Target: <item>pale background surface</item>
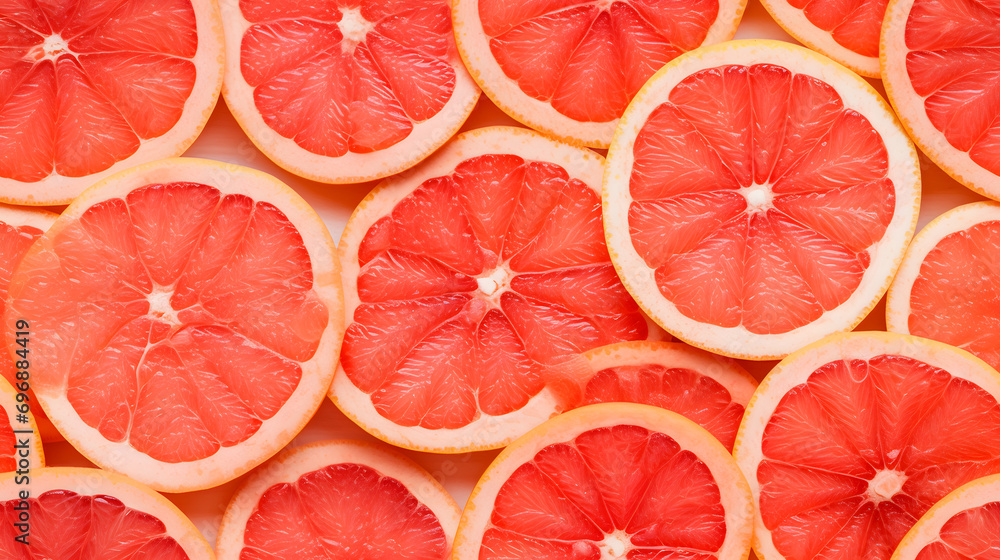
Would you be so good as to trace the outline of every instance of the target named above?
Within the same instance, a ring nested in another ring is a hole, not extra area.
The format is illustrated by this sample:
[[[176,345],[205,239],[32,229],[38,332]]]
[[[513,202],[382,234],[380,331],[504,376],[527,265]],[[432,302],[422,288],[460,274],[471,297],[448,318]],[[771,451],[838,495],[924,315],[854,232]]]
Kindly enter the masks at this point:
[[[347,186],[325,185],[300,178],[282,170],[256,149],[237,124],[221,99],[202,135],[185,155],[219,160],[245,165],[273,174],[291,186],[312,205],[323,219],[335,240],[339,238],[353,209],[373,187],[374,183]],[[444,485],[461,507],[465,502],[479,477],[498,452],[483,452],[460,455],[438,455],[405,451],[407,455],[423,466]],[[923,197],[918,229],[944,211],[959,205],[985,199],[957,183],[922,155]],[[242,479],[205,491],[166,495],[188,515],[213,546],[225,507]],[[290,445],[295,446],[328,439],[376,440],[346,418],[330,401],[326,400],[314,418]],[[736,36],[740,39],[762,38],[796,42],[774,22],[758,0],[751,0]],[[518,125],[483,96],[463,130],[495,125]],[[48,466],[93,466],[66,442],[45,445]],[[884,330],[884,299],[860,326],[858,330]],[[743,363],[759,380],[775,362]],[[869,80],[881,92],[885,93],[878,80]]]

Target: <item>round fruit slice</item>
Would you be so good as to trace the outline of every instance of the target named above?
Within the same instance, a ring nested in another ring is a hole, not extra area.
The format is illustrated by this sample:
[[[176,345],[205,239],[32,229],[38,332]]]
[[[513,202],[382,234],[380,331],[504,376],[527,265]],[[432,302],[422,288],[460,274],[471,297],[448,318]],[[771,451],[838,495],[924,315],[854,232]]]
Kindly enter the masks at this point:
[[[988,560],[996,557],[1000,547],[1000,476],[994,475],[968,483],[944,498],[925,514],[903,539],[893,556],[893,560]]]
[[[10,280],[14,270],[33,242],[49,228],[58,216],[53,213],[38,209],[16,208],[0,205],[0,316],[2,316]],[[16,363],[30,357],[30,336],[28,337],[15,337],[14,346],[9,349],[9,354],[0,350],[0,375],[12,384],[18,383]],[[62,437],[48,419],[41,408],[35,403],[33,391],[28,391],[31,407],[30,412],[36,423],[44,441],[59,441]],[[26,365],[30,366],[29,358]]]
[[[1000,374],[967,352],[926,339],[887,333],[851,333],[831,336],[786,358],[767,376],[751,400],[733,452],[753,490],[757,508],[753,548],[761,560],[806,560],[841,557],[887,560],[908,529],[941,498],[967,481],[1000,471]]]
[[[531,127],[571,143],[607,149],[624,109],[648,79],[666,63],[686,51],[733,38],[747,0],[696,0],[689,2],[658,2],[654,0],[516,0],[456,0],[453,4],[453,18],[459,52],[479,86],[506,114]]]
[[[638,341],[620,343],[594,349],[583,354],[592,373],[583,380],[579,406],[608,402],[630,402],[657,406],[680,414],[702,426],[731,450],[746,406],[757,386],[756,380],[734,361],[705,352],[680,343]]]
[[[0,201],[33,205],[65,204],[101,178],[138,164],[181,154],[195,141],[212,113],[222,86],[224,49],[219,9],[214,0],[152,0],[32,2],[25,0],[11,0],[0,7]]]
[[[339,370],[330,395],[342,411],[375,436],[404,448],[455,453],[503,446],[559,411],[558,395],[547,385],[553,375],[567,376],[567,367],[579,367],[577,354],[608,343],[645,339],[650,331],[642,313],[623,288],[611,264],[603,236],[599,192],[603,159],[593,152],[553,141],[525,129],[498,127],[466,132],[414,171],[385,182],[364,199],[349,220],[340,244],[348,322]]]
[[[0,553],[6,558],[27,560],[37,558],[56,560],[111,558],[136,560],[147,558],[162,560],[215,560],[210,546],[184,514],[165,498],[125,477],[95,469],[83,468],[47,468],[32,470],[29,485],[17,484],[14,472],[0,477]],[[16,539],[27,532],[27,545]],[[29,499],[22,499],[19,495],[27,490],[31,493]]]
[[[224,96],[238,122],[261,151],[283,168],[309,179],[331,183],[356,183],[393,175],[419,162],[447,141],[460,127],[476,104],[480,92],[466,71],[455,48],[448,0],[379,0],[299,2],[292,0],[242,0],[223,3],[227,56]]]
[[[0,427],[0,473],[11,472],[20,468],[25,470],[44,466],[44,456],[41,442],[34,418],[33,409],[26,413],[18,407],[24,404],[23,399],[18,398],[18,391],[5,380],[0,379]]]
[[[26,320],[31,324],[31,371],[33,388],[46,413],[69,442],[96,464],[165,491],[184,491],[216,486],[256,466],[289,442],[318,408],[331,382],[343,329],[342,294],[334,244],[320,218],[290,189],[272,177],[243,167],[204,160],[174,159],[147,164],[108,178],[79,196],[28,252],[12,278],[5,321]],[[7,345],[14,347],[13,332],[8,332]]]
[[[903,125],[923,152],[951,176],[971,189],[991,198],[1000,198],[1000,94],[1000,8],[996,3],[976,0],[898,0],[890,2],[883,26],[881,40],[881,69],[886,91]]]
[[[923,229],[913,240],[889,291],[886,308],[887,327],[891,331],[934,339],[970,351],[995,368],[1000,368],[1000,310],[990,302],[997,301],[1000,284],[1000,270],[997,266],[997,257],[1000,253],[1000,204],[983,202],[960,206],[940,216]]]
[[[604,214],[609,250],[624,284],[642,307],[662,327],[683,340],[716,353],[754,360],[779,358],[829,334],[854,328],[875,305],[889,284],[915,228],[919,204],[919,167],[915,150],[884,101],[864,80],[824,57],[788,43],[754,40],[703,48],[675,60],[650,81],[628,109],[609,152],[604,183]]]
[[[505,449],[489,467],[471,495],[456,536],[454,560],[541,560],[626,558],[636,560],[683,558],[698,560],[745,560],[749,556],[753,512],[750,489],[731,456],[708,432],[679,415],[658,408],[636,404],[613,403],[590,406],[571,411],[543,424]]]
[[[232,499],[224,515],[216,546],[219,560],[242,560],[272,558],[390,558],[404,560],[444,560],[449,557],[461,512],[453,500],[435,479],[414,462],[381,446],[351,441],[327,441],[309,445],[284,452],[248,479]]]
[[[828,56],[863,76],[874,78],[880,77],[879,44],[882,23],[889,0],[851,0],[843,3],[833,0],[761,0],[764,6],[779,25],[797,40],[815,50]]]

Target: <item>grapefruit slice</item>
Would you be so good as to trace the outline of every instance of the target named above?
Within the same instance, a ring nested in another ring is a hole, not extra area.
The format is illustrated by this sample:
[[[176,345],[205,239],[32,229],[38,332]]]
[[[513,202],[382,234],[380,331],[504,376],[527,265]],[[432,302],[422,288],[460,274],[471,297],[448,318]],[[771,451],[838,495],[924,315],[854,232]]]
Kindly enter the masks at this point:
[[[0,315],[3,314],[9,281],[14,270],[33,242],[45,232],[57,218],[57,214],[39,209],[25,209],[0,205]],[[15,346],[10,349],[10,353],[0,352],[0,375],[10,383],[15,384],[19,381],[16,377],[18,370],[15,363],[25,357],[30,358],[30,347],[26,348],[16,342],[16,336]],[[28,394],[32,404],[30,412],[36,423],[44,441],[59,441],[62,437],[48,419],[40,407],[34,401],[34,392],[29,390]],[[26,346],[30,346],[30,336],[24,342]],[[23,355],[17,355],[18,350]]]
[[[547,383],[552,375],[566,375],[567,364],[580,365],[571,358],[592,348],[620,341],[645,339],[650,331],[645,319],[620,282],[610,261],[602,230],[599,190],[603,159],[593,152],[553,141],[525,129],[500,127],[468,131],[412,172],[386,181],[364,199],[349,220],[340,243],[348,323],[338,372],[330,396],[342,411],[370,433],[394,445],[417,450],[454,453],[501,447],[559,411],[559,396]]]
[[[891,280],[916,225],[920,192],[919,167],[915,150],[884,101],[863,79],[819,54],[787,43],[752,39],[704,48],[676,59],[651,80],[628,109],[609,152],[604,183],[604,215],[609,251],[626,287],[646,312],[665,329],[690,344],[728,356],[757,360],[779,358],[830,333],[853,329],[878,302]]]
[[[976,0],[897,0],[889,3],[881,35],[881,71],[887,94],[904,126],[921,150],[948,174],[974,191],[994,199],[1000,198],[1000,64],[1000,7],[995,3]]]
[[[462,64],[454,43],[448,0],[371,0],[341,1],[325,0],[305,4],[292,0],[242,0],[223,3],[227,56],[224,96],[234,116],[257,147],[280,166],[303,177],[329,183],[356,183],[393,175],[421,161],[455,134],[474,107],[480,92]]]
[[[706,0],[657,2],[653,0],[603,0],[596,2],[581,0],[455,0],[452,12],[458,49],[474,79],[494,103],[514,119],[563,141],[607,149],[623,111],[645,82],[668,61],[698,46],[726,41],[734,36],[746,5],[746,0]]]
[[[761,560],[804,560],[841,557],[887,560],[906,532],[941,498],[967,481],[1000,471],[1000,374],[967,352],[930,340],[889,333],[852,333],[831,336],[786,358],[766,377],[750,402],[733,452],[752,488],[757,507],[754,550]]]
[[[959,488],[941,500],[922,517],[907,534],[893,555],[893,560],[989,560],[996,557],[1000,548],[1000,476],[995,475],[973,481]]]
[[[608,558],[638,560],[681,558],[696,560],[744,560],[749,557],[753,510],[747,483],[729,453],[708,432],[679,415],[658,408],[636,404],[612,403],[589,406],[569,412],[536,428],[504,450],[485,472],[468,501],[456,536],[454,560],[598,560]]]
[[[678,343],[651,341],[636,341],[619,343],[591,350],[583,354],[591,374],[583,379],[578,406],[609,402],[630,402],[657,406],[680,414],[702,426],[731,450],[747,404],[757,386],[757,381],[736,362]]]
[[[219,9],[214,0],[152,0],[35,2],[20,0],[5,2],[0,11],[0,201],[31,205],[64,205],[101,178],[135,165],[181,154],[195,141],[212,113],[222,85],[224,49]]]
[[[83,468],[47,468],[32,471],[30,485],[17,484],[14,473],[0,475],[0,556],[14,560],[46,559],[67,560],[79,558],[137,560],[147,558],[162,560],[213,560],[214,556],[209,545],[196,528],[173,504],[153,491],[125,477],[95,469]],[[27,504],[29,532],[26,545],[14,539],[23,532],[16,525]],[[30,491],[29,499],[20,499],[20,492]]]
[[[348,558],[418,560],[443,560],[450,557],[453,539],[460,516],[460,510],[441,485],[417,464],[383,446],[351,441],[326,441],[312,444],[284,452],[248,479],[236,493],[225,512],[216,544],[218,560]]]
[[[18,399],[18,391],[5,380],[0,379],[0,435],[0,473],[10,472],[26,467],[30,469],[44,466],[44,458],[41,440],[37,429],[32,409],[26,414],[20,406],[24,404],[23,399]]]
[[[1000,309],[996,306],[1000,272],[996,262],[1000,249],[1000,203],[983,202],[961,206],[945,213],[926,226],[913,240],[889,291],[886,308],[886,319],[888,330],[937,340],[969,351],[996,368],[1000,368]]]
[[[797,40],[814,50],[826,55],[861,75],[872,78],[880,78],[879,51],[880,34],[888,0],[851,0],[844,2],[833,0],[761,0],[764,6],[778,24]]]
[[[332,377],[343,329],[341,288],[334,244],[320,218],[294,192],[274,178],[246,168],[204,160],[171,159],[136,167],[99,183],[77,198],[27,253],[12,278],[5,321],[25,318],[31,325],[32,384],[42,407],[66,439],[94,463],[164,491],[186,491],[219,485],[247,471],[281,449],[301,429],[322,402]]]

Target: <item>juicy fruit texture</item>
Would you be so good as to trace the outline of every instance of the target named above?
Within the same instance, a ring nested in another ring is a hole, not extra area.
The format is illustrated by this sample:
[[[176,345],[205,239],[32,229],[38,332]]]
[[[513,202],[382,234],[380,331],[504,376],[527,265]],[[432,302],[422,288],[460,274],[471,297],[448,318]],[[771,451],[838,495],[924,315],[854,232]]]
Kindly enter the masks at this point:
[[[545,386],[549,372],[570,356],[611,342],[645,339],[648,325],[615,274],[604,240],[600,198],[592,187],[572,177],[559,165],[501,153],[466,158],[448,174],[424,181],[367,230],[358,250],[357,292],[360,302],[347,329],[341,360],[349,381],[369,396],[379,414],[399,425],[438,429],[460,428],[484,415],[501,416],[520,409]]]
[[[111,442],[122,442],[158,461],[173,463],[199,460],[247,440],[284,405],[301,380],[303,363],[315,353],[328,322],[326,308],[313,291],[313,268],[299,231],[276,206],[244,195],[223,193],[203,183],[151,184],[91,205],[78,219],[60,222],[23,261],[11,284],[11,312],[32,320],[33,385],[41,398],[65,398],[82,420]]]
[[[660,407],[680,414],[694,421],[707,430],[731,451],[745,408],[743,404],[735,402],[729,390],[715,379],[691,369],[652,363],[641,365],[626,365],[599,370],[585,385],[582,405],[587,405],[608,402],[630,402]]]
[[[2,502],[3,515],[0,519],[0,555],[15,560],[42,558],[61,560],[73,558],[87,558],[106,560],[138,560],[146,558],[169,560],[187,560],[189,556],[175,539],[169,535],[163,522],[155,516],[126,506],[117,498],[103,494],[85,495],[69,490],[50,490],[28,500],[31,517],[31,531],[28,546],[15,541],[18,500]]]
[[[802,560],[846,554],[886,560],[909,528],[937,501],[963,483],[1000,470],[1000,406],[994,396],[975,383],[914,358],[895,354],[883,354],[864,359],[835,360],[819,367],[803,382],[785,393],[764,427],[759,467],[753,473],[759,484],[759,511],[776,549],[786,560]]]
[[[945,522],[940,531],[938,540],[927,545],[916,555],[916,560],[949,560],[958,559],[987,560],[995,557],[1000,547],[1000,501],[994,501],[981,506],[962,511]]]
[[[660,2],[641,0],[591,2],[583,0],[518,0],[478,0],[479,15],[483,29],[488,37],[490,51],[503,71],[526,95],[549,104],[561,114],[578,121],[606,122],[619,118],[630,100],[654,72],[679,54],[700,47],[720,12],[718,0],[698,0],[694,2]]]
[[[265,491],[248,519],[239,556],[240,560],[254,560],[272,558],[289,558],[318,559],[351,557],[360,553],[359,558],[397,558],[409,560],[441,560],[449,554],[450,546],[441,523],[432,511],[418,500],[399,480],[381,474],[370,466],[351,463],[341,463],[303,474],[295,482],[275,484]]]
[[[1000,36],[996,31],[1000,23],[1000,7],[994,2],[981,2],[974,0],[914,0],[905,24],[905,67],[910,83],[922,102],[922,107],[934,128],[943,134],[948,143],[958,151],[967,153],[971,160],[995,175],[1000,175]],[[903,116],[914,108],[906,107]]]
[[[754,334],[782,334],[811,323],[851,298],[871,263],[869,250],[883,237],[893,217],[896,197],[885,142],[865,116],[845,106],[838,92],[827,83],[774,64],[727,65],[694,72],[673,88],[667,101],[654,109],[635,140],[629,190],[633,200],[628,210],[629,234],[636,252],[655,273],[656,287],[683,315],[696,321],[724,327],[741,327]]]
[[[856,0],[845,2],[840,2],[833,0],[788,0],[788,4],[797,9],[802,10],[804,15],[813,25],[829,33],[838,44],[854,52],[867,57],[879,57],[879,38],[883,16],[889,0]]]
[[[196,81],[197,69],[192,59],[199,48],[195,14],[191,0],[127,0],[120,2],[89,2],[31,3],[20,0],[6,3],[0,23],[0,162],[0,178],[32,183],[56,174],[68,177],[80,177],[103,171],[134,154],[142,143],[163,135],[178,123]]]
[[[594,560],[610,557],[649,560],[680,555],[701,560],[716,558],[726,536],[725,510],[721,502],[719,486],[706,464],[689,450],[682,449],[672,437],[639,426],[619,425],[588,430],[571,439],[544,447],[511,474],[499,489],[479,553],[480,560],[523,558],[553,559],[574,558]]]
[[[243,36],[240,51],[240,72],[253,91],[253,101],[268,127],[312,153],[333,157],[383,150],[409,137],[415,124],[428,120],[444,108],[455,90],[456,71],[450,59],[455,55],[448,1],[440,0],[406,0],[388,3],[377,0],[322,1],[305,6],[294,2],[280,3],[267,0],[239,0],[242,15],[252,24]]]
[[[941,341],[972,352],[995,368],[1000,367],[1000,339],[996,334],[1000,328],[1000,311],[997,307],[1000,298],[996,286],[1000,279],[1000,271],[997,267],[996,247],[1000,247],[1000,221],[988,220],[943,237],[925,257],[911,288],[909,301],[910,311],[907,321],[908,333]]]
[[[16,470],[17,465],[16,446],[16,440],[9,416],[10,411],[6,409],[13,404],[5,402],[0,408],[4,409],[0,415],[0,472],[10,472]]]

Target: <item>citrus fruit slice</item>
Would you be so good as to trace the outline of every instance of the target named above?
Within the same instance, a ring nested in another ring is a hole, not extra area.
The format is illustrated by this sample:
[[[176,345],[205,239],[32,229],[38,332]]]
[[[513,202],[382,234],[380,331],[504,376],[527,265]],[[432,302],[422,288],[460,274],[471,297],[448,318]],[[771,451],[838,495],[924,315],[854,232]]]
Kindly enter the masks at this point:
[[[887,560],[906,532],[936,502],[963,483],[1000,470],[1000,374],[967,352],[930,340],[895,334],[866,332],[833,335],[786,358],[764,379],[748,406],[733,452],[752,488],[757,506],[753,549],[761,560],[805,560],[840,557]]]
[[[0,7],[0,201],[33,205],[65,204],[101,178],[134,165],[180,154],[194,142],[212,113],[222,86],[224,49],[219,9],[214,0],[127,0],[111,2],[9,0]]]
[[[631,560],[682,558],[697,560],[744,560],[749,556],[753,509],[746,481],[728,452],[705,430],[676,413],[640,404],[611,403],[594,405],[574,410],[548,421],[506,448],[489,467],[469,498],[456,536],[454,560],[534,560],[627,558]]]
[[[619,282],[609,258],[602,230],[599,189],[603,159],[591,151],[556,142],[522,128],[496,127],[466,132],[412,172],[386,181],[362,201],[349,220],[340,243],[348,323],[338,372],[330,393],[336,405],[371,434],[399,446],[419,450],[454,453],[503,446],[559,411],[558,395],[546,384],[551,375],[564,374],[570,358],[595,347],[620,341],[645,339],[650,331],[643,315]]]
[[[757,386],[756,380],[734,361],[705,352],[680,343],[649,341],[636,341],[619,343],[591,350],[583,354],[591,374],[582,379],[579,406],[608,402],[630,402],[657,406],[680,414],[702,426],[731,450],[747,404]]]
[[[746,5],[746,0],[695,0],[690,2],[643,0],[603,0],[596,2],[580,0],[455,0],[452,12],[458,49],[474,79],[495,104],[513,118],[533,128],[570,143],[606,149],[625,107],[648,79],[666,63],[685,51],[733,38]]]
[[[882,23],[889,0],[851,0],[843,3],[833,0],[761,0],[764,6],[778,24],[797,40],[811,48],[831,58],[863,76],[874,78],[880,77],[879,53],[879,42]]]
[[[752,40],[707,47],[677,58],[652,79],[629,107],[610,150],[604,182],[604,216],[609,250],[623,282],[642,308],[667,331],[689,343],[723,355],[754,360],[779,358],[833,332],[851,330],[873,308],[888,286],[916,226],[920,185],[917,154],[887,105],[863,79],[826,58],[801,47],[774,41]]]
[[[214,556],[208,543],[184,514],[165,498],[125,477],[95,469],[83,468],[47,468],[32,470],[30,484],[18,484],[14,472],[0,476],[0,556],[14,560],[46,559],[53,560],[68,560],[80,558],[136,560],[150,558],[161,560],[213,560]],[[26,533],[27,546],[16,539]],[[24,500],[19,493],[29,491],[31,496]]]
[[[450,557],[453,539],[460,516],[460,510],[441,485],[417,464],[383,446],[351,441],[328,441],[311,444],[284,452],[250,477],[236,493],[225,512],[216,545],[219,560],[347,558],[418,560],[443,560]]]
[[[57,218],[56,214],[39,209],[16,208],[0,205],[0,316],[2,316],[11,275],[31,244],[47,230]],[[28,337],[15,337],[15,345],[8,352],[0,351],[0,375],[12,384],[18,383],[16,362],[27,358],[30,366],[30,336]],[[63,438],[47,418],[39,405],[35,404],[33,391],[28,391],[31,407],[30,412],[42,436],[45,441],[57,441]]]
[[[343,327],[340,280],[334,244],[320,218],[290,189],[272,177],[243,167],[204,160],[170,159],[143,165],[106,179],[77,198],[27,253],[12,277],[5,321],[24,319],[31,324],[32,386],[46,413],[70,443],[94,463],[164,491],[184,491],[216,486],[249,470],[283,447],[305,424],[323,400],[333,374]],[[11,331],[6,344],[13,348]]]
[[[32,411],[24,412],[24,400],[18,398],[18,391],[7,381],[0,379],[0,448],[0,473],[10,472],[20,469],[29,469],[44,466],[44,456],[41,442]]]
[[[888,330],[937,340],[969,351],[996,368],[1000,367],[1000,310],[995,304],[997,287],[1000,283],[1000,270],[996,265],[996,256],[1000,250],[1000,203],[982,202],[960,206],[941,215],[919,232],[910,245],[889,291],[886,308],[886,321]]]
[[[973,481],[959,488],[941,500],[924,515],[905,536],[893,555],[893,560],[988,560],[996,557],[1000,548],[1000,476],[995,475]]]
[[[1000,198],[1000,75],[1000,8],[995,3],[976,0],[899,0],[888,3],[881,39],[881,70],[886,92],[904,126],[921,150],[951,176],[971,189],[991,198]]]
[[[226,76],[223,94],[234,116],[257,147],[281,167],[306,178],[329,183],[354,183],[385,177],[412,166],[432,153],[456,132],[474,108],[480,92],[462,64],[454,43],[448,0],[361,0],[348,2],[327,0],[305,4],[291,0],[243,0],[223,3],[227,55]]]

